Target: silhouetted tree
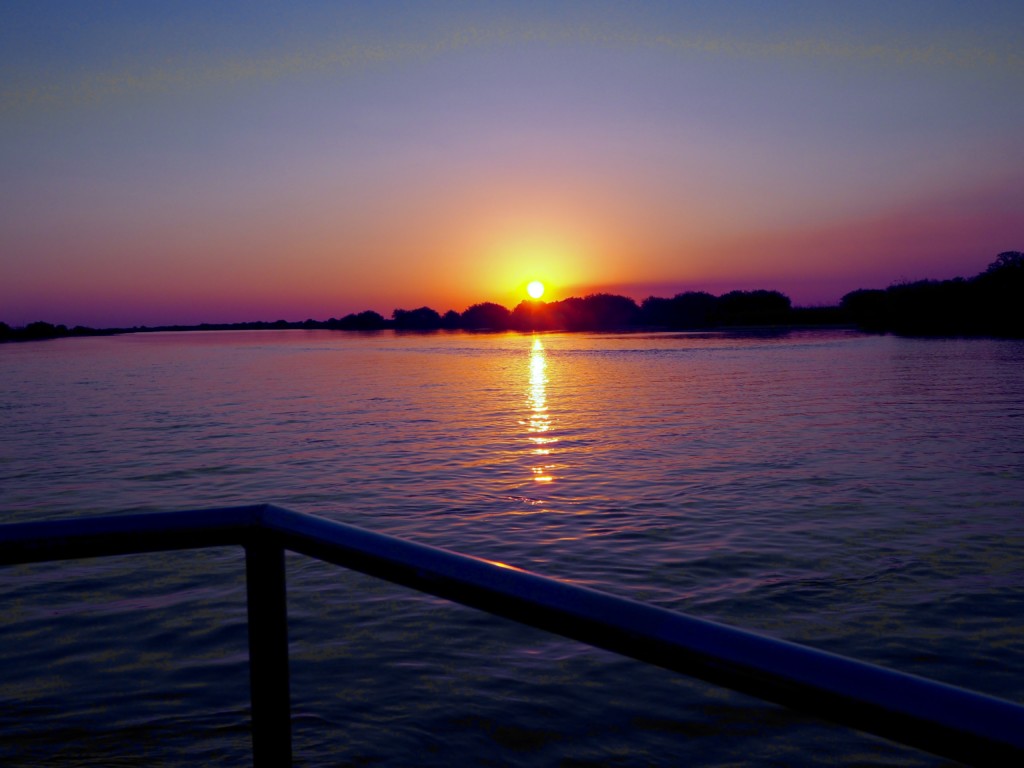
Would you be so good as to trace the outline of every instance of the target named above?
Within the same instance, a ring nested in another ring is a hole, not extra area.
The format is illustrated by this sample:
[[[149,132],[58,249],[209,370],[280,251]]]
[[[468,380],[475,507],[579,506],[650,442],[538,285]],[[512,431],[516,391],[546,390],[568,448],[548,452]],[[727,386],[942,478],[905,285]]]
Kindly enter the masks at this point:
[[[640,308],[644,324],[675,329],[693,329],[707,327],[713,323],[719,299],[706,292],[684,292],[670,299],[650,297],[644,301]]]
[[[879,289],[859,289],[848,293],[842,297],[840,305],[856,325],[864,330],[873,331],[884,331],[890,326],[889,307],[889,296],[887,291]]]
[[[450,308],[441,318],[441,324],[444,329],[457,329],[461,327],[462,321],[461,315]]]
[[[676,327],[689,328],[704,328],[712,323],[719,305],[719,299],[706,292],[685,292],[675,296],[671,301],[673,320]]]
[[[1024,337],[1024,254],[1018,251],[1008,251],[999,254],[984,272],[968,280],[960,277],[944,281],[926,280],[893,284],[884,290],[857,290],[844,296],[841,306],[861,329],[920,335],[987,335]]]
[[[781,324],[787,322],[791,306],[791,299],[778,291],[763,290],[745,291],[735,290],[719,297],[715,311],[715,319],[720,323],[726,325],[750,325]]]
[[[1008,251],[999,254],[984,272],[975,277],[972,283],[975,294],[975,313],[979,318],[985,332],[1000,335],[1024,338],[1024,253],[1017,251]]]
[[[378,330],[383,328],[387,325],[382,315],[372,310],[367,310],[360,313],[347,315],[339,321],[337,327],[346,330]]]
[[[641,316],[640,309],[632,299],[618,295],[599,293],[580,298],[573,297],[547,306],[559,328],[567,330],[608,330],[625,328],[638,324]]]
[[[395,309],[391,315],[396,329],[417,330],[431,330],[441,328],[441,318],[438,312],[426,306],[412,310]]]
[[[42,321],[36,321],[26,326],[22,331],[22,336],[27,340],[32,340],[54,338],[67,334],[67,330],[66,326],[62,325],[55,326],[50,323]]]
[[[643,300],[640,306],[643,322],[647,325],[666,327],[671,327],[671,300],[663,297],[656,297],[652,295]]]
[[[521,331],[544,330],[553,330],[557,325],[555,315],[549,304],[538,300],[524,300],[517,305],[511,314],[510,321],[510,327]]]
[[[965,309],[970,303],[968,284],[961,278],[945,281],[926,280],[895,284],[888,289],[890,329],[899,333],[921,335],[943,335],[972,332],[974,323]]]
[[[468,329],[506,330],[510,327],[511,319],[511,314],[506,307],[491,302],[486,302],[475,304],[466,309],[461,316],[462,327]]]
[[[1016,251],[1008,251],[998,254],[996,258],[987,268],[983,274],[1001,273],[1006,276],[1012,273],[1024,273],[1024,252]]]

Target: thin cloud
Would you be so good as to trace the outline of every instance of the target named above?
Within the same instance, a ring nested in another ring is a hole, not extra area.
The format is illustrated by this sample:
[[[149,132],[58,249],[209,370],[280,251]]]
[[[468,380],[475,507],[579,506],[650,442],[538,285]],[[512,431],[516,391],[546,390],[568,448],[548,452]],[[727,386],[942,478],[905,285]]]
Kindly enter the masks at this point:
[[[446,55],[468,49],[528,43],[589,45],[629,49],[642,48],[733,58],[826,60],[873,62],[889,66],[980,70],[1024,77],[1024,55],[1015,52],[975,47],[922,46],[848,42],[830,39],[796,39],[764,41],[730,37],[658,34],[590,26],[496,24],[488,27],[466,26],[429,40],[370,43],[345,39],[318,51],[200,62],[183,61],[152,69],[141,66],[115,71],[86,73],[61,79],[17,82],[0,92],[0,114],[16,114],[32,110],[77,105],[95,105],[130,96],[205,89],[237,84],[269,82],[316,73],[330,73],[343,76],[384,64]]]

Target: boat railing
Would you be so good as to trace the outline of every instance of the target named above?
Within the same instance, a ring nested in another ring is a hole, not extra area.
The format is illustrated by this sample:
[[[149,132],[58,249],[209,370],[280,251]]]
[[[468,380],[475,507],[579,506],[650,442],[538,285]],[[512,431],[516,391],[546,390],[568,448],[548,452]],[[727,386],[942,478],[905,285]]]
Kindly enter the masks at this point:
[[[290,766],[292,755],[285,564],[286,549],[488,612],[935,754],[970,764],[1024,765],[1024,705],[556,580],[504,565],[268,505],[203,510],[63,519],[0,525],[0,565],[222,546],[241,546],[245,549],[253,762],[256,768]]]

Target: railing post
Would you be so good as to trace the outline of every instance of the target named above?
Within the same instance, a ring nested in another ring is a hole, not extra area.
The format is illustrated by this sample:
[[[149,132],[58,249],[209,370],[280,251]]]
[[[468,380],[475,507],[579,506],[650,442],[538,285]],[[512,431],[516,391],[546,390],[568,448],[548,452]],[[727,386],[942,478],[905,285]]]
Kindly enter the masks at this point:
[[[253,762],[254,768],[290,768],[292,761],[290,697],[284,550],[269,537],[257,535],[246,546],[246,567]]]

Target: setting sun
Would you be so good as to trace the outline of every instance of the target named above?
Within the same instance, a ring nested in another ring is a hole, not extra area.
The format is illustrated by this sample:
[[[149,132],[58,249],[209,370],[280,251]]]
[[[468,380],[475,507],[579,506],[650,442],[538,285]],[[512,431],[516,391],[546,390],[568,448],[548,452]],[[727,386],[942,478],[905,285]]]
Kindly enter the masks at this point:
[[[526,291],[532,299],[539,299],[544,294],[545,288],[543,284],[539,281],[533,281],[527,285]]]

